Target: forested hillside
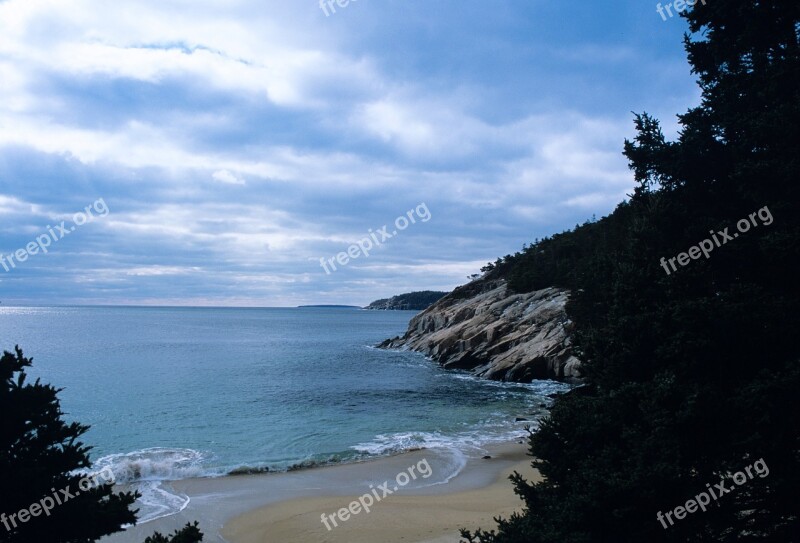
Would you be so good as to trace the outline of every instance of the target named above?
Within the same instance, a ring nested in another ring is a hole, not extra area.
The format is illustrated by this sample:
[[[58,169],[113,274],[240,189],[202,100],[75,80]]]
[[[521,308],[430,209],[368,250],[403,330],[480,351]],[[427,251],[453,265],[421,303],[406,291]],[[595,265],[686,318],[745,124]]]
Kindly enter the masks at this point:
[[[424,310],[447,294],[446,292],[434,291],[419,291],[399,295],[386,299],[377,300],[369,304],[365,309],[376,310]]]
[[[536,243],[485,268],[489,275],[507,278],[512,289],[522,292],[553,286],[569,288],[573,294],[567,310],[576,327],[575,342],[587,385],[558,400],[547,423],[532,437],[531,448],[545,481],[533,485],[516,478],[517,491],[525,502],[525,513],[500,522],[496,533],[463,534],[470,541],[502,543],[800,541],[800,393],[800,347],[794,335],[800,327],[800,208],[798,150],[800,118],[800,4],[793,0],[697,3],[687,14],[691,33],[685,40],[689,60],[702,90],[702,104],[680,116],[681,132],[677,141],[666,141],[657,120],[643,113],[635,117],[636,137],[623,146],[637,182],[636,191],[609,216]],[[769,467],[769,475],[752,479],[716,500],[708,509],[665,521],[660,516],[760,459]]]

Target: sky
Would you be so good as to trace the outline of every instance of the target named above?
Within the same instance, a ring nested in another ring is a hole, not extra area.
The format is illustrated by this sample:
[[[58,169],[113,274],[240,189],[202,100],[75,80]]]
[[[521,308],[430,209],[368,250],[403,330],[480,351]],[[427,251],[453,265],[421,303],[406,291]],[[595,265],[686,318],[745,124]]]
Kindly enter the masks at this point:
[[[625,139],[634,137],[633,113],[649,112],[661,120],[668,137],[677,133],[676,115],[699,103],[700,94],[683,52],[684,19],[661,17],[650,0],[563,2],[536,0],[354,0],[320,5],[318,0],[124,0],[0,0],[0,301],[5,305],[69,305],[292,306],[304,304],[362,304],[411,290],[451,290],[484,265],[533,241],[607,214],[633,190],[634,180],[621,153]]]

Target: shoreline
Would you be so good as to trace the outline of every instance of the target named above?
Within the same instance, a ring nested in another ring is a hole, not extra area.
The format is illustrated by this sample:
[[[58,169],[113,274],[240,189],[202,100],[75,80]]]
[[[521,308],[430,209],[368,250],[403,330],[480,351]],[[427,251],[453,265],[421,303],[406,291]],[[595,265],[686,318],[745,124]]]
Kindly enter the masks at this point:
[[[300,471],[192,479],[161,483],[171,492],[188,498],[189,502],[181,512],[132,527],[125,531],[102,539],[102,543],[140,543],[156,530],[166,535],[190,522],[199,521],[205,542],[232,543],[253,543],[276,538],[283,541],[369,542],[379,540],[386,543],[423,541],[458,542],[458,528],[494,527],[493,516],[506,516],[523,505],[506,476],[516,470],[530,479],[538,476],[531,467],[526,438],[521,436],[513,441],[487,445],[465,453],[452,449],[424,449],[358,463],[323,466]],[[394,480],[412,466],[430,467],[428,479],[419,476],[375,505],[369,513],[357,515],[330,531],[321,523],[321,512],[331,514],[347,507],[353,500],[385,482]],[[446,539],[430,539],[431,533]]]

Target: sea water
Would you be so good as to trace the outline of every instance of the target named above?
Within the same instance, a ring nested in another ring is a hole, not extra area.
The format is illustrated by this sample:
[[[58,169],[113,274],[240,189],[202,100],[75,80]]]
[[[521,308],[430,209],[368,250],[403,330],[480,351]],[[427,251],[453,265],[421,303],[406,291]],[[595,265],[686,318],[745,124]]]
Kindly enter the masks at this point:
[[[0,349],[11,350],[17,343],[34,362],[29,375],[64,390],[59,394],[66,420],[92,425],[82,440],[92,447],[91,458],[97,468],[111,466],[119,483],[127,483],[142,492],[140,522],[179,512],[187,500],[162,489],[161,481],[236,473],[298,469],[331,463],[354,462],[419,448],[438,448],[452,455],[455,474],[468,454],[480,454],[482,445],[519,437],[545,413],[549,394],[565,390],[567,386],[545,380],[527,384],[501,383],[477,379],[464,372],[448,371],[418,353],[374,349],[376,342],[404,333],[414,311],[367,311],[343,308],[272,308],[0,307]]]

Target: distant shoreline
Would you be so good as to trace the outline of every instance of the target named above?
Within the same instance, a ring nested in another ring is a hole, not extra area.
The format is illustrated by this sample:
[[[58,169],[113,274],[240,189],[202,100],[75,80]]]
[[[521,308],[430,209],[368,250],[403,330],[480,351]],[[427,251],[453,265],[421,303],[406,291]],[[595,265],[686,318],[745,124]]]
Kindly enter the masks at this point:
[[[343,309],[364,309],[360,306],[349,305],[327,304],[320,304],[316,305],[300,305],[296,307],[301,309],[305,308],[320,308]]]

